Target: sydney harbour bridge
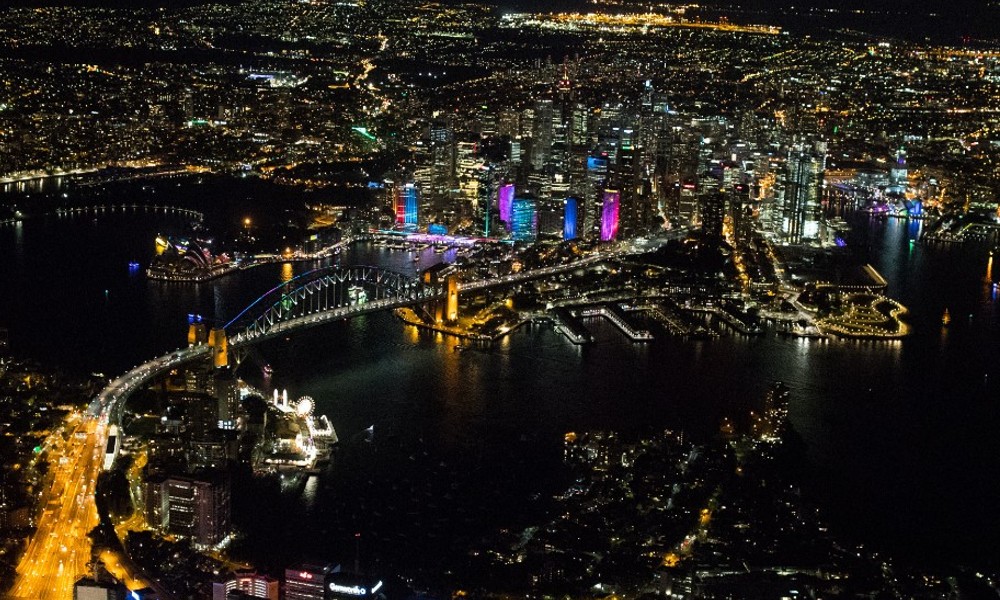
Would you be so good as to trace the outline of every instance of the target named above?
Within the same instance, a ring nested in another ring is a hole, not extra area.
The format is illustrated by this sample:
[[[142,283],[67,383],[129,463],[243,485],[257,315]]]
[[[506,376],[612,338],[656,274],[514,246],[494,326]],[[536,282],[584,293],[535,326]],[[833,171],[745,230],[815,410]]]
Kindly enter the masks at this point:
[[[462,282],[454,275],[439,279],[428,273],[416,278],[373,266],[332,266],[305,272],[264,293],[222,327],[213,329],[204,343],[189,336],[189,345],[141,364],[110,382],[92,401],[65,453],[69,460],[63,469],[67,475],[45,492],[44,503],[48,508],[40,516],[36,531],[18,568],[18,578],[12,591],[12,598],[65,598],[77,577],[84,574],[93,552],[87,533],[100,523],[95,498],[98,475],[115,461],[119,440],[111,440],[116,452],[106,457],[111,427],[119,425],[126,400],[153,380],[179,366],[197,360],[212,360],[217,366],[227,363],[229,354],[238,355],[258,343],[301,330],[373,312],[419,306],[437,322],[456,319],[460,293],[514,285],[591,266],[610,258],[612,254],[599,254],[583,259],[496,278]],[[101,556],[106,560],[116,560],[130,582],[152,585],[165,599],[172,597],[125,557]]]

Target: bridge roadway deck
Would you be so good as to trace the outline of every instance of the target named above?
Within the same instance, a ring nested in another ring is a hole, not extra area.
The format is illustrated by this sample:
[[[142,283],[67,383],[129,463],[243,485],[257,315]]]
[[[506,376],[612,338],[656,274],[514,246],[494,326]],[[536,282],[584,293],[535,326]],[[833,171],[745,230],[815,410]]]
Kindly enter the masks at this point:
[[[77,430],[81,435],[72,435],[64,453],[73,469],[66,469],[66,477],[59,477],[43,497],[45,505],[38,527],[17,570],[18,577],[10,597],[37,600],[68,600],[73,597],[72,584],[86,573],[91,551],[91,542],[87,535],[97,521],[95,497],[96,482],[102,467],[110,423],[119,423],[125,399],[155,378],[189,361],[209,356],[212,349],[205,344],[175,350],[137,366],[109,383],[88,407],[87,416]],[[431,296],[418,301],[387,299],[315,313],[280,323],[266,333],[247,338],[235,335],[229,347],[235,349],[300,329],[320,325],[331,321],[435,299]],[[459,286],[459,292],[500,287],[573,270],[600,262],[613,256],[606,254],[556,266],[541,268],[499,278],[465,283]],[[132,580],[150,580],[144,573],[128,573]]]

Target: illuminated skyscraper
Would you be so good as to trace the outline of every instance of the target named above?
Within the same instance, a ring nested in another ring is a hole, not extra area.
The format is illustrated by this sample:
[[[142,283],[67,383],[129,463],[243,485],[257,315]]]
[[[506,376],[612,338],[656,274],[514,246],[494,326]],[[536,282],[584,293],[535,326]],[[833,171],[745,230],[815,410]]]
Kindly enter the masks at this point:
[[[479,177],[483,162],[479,155],[480,150],[477,136],[465,141],[461,141],[456,144],[456,188],[458,193],[456,198],[459,202],[459,209],[463,214],[467,214],[478,199]]]
[[[563,228],[563,240],[570,240],[575,239],[579,236],[577,232],[578,226],[578,218],[579,200],[573,196],[565,199],[564,203]]]
[[[694,180],[689,179],[682,182],[679,187],[678,200],[678,225],[683,226],[693,226],[699,219],[697,189],[697,185]]]
[[[196,547],[205,547],[217,545],[229,534],[230,514],[230,486],[228,478],[223,476],[205,475],[194,477],[174,476],[157,479],[151,478],[146,481],[146,520],[152,527],[165,530],[171,533],[189,537]]]
[[[511,230],[512,236],[515,241],[526,242],[534,242],[537,237],[537,203],[534,198],[526,197],[517,197],[512,201],[511,216]]]
[[[595,156],[588,157],[586,164],[587,178],[586,191],[586,201],[583,207],[582,230],[579,235],[590,240],[599,235],[603,192],[608,174],[608,156],[606,152]]]
[[[418,191],[416,187],[413,183],[408,183],[404,185],[397,187],[394,199],[395,222],[397,227],[416,229],[418,222]]]
[[[250,597],[265,600],[279,600],[279,582],[275,579],[266,575],[251,573],[241,573],[228,577],[221,581],[213,582],[212,600],[226,600],[233,591],[241,592]]]
[[[617,239],[619,225],[620,193],[615,190],[604,190],[601,215],[600,240],[603,242],[613,241]]]
[[[285,600],[324,600],[326,596],[325,589],[327,579],[335,573],[341,572],[340,566],[331,564],[319,564],[303,563],[285,569]]]
[[[504,222],[509,230],[511,226],[511,218],[512,206],[515,194],[515,186],[512,184],[507,184],[500,187],[498,197],[498,204],[500,220]]]
[[[819,237],[820,206],[821,190],[824,176],[826,155],[826,144],[821,141],[814,144],[798,143],[793,146],[788,157],[783,185],[782,212],[782,235],[789,243],[796,244]]]
[[[487,163],[482,166],[479,172],[478,198],[477,198],[475,218],[477,222],[482,224],[482,231],[484,236],[488,237],[495,225],[492,221],[493,196],[498,192],[495,164]]]

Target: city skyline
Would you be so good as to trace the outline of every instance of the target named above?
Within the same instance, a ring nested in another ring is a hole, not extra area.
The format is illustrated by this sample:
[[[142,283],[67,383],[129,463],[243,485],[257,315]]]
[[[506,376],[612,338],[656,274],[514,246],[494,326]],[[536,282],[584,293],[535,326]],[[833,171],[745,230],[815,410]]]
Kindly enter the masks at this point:
[[[86,598],[402,600],[459,598],[702,599],[777,597],[979,598],[1000,596],[1000,497],[993,485],[1000,463],[1000,272],[1000,37],[991,32],[998,6],[925,3],[771,3],[649,4],[630,0],[536,3],[257,0],[253,2],[10,6],[0,9],[0,466],[0,596],[17,600]]]

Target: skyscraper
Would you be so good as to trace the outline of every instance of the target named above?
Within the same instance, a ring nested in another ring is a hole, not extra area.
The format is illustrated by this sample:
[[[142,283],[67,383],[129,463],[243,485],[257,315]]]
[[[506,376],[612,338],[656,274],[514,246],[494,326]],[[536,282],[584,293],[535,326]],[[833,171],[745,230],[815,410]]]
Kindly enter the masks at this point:
[[[511,211],[515,193],[515,186],[512,184],[507,184],[500,187],[498,195],[498,205],[500,220],[505,223],[508,230],[511,228]]]
[[[397,187],[394,199],[394,203],[395,223],[397,228],[416,229],[418,222],[418,191],[416,187],[413,183],[409,183]]]
[[[600,233],[601,214],[603,193],[608,173],[608,157],[606,152],[595,156],[587,157],[587,186],[586,201],[583,207],[582,231],[580,233],[581,237],[592,239]]]
[[[254,573],[239,573],[223,580],[214,582],[212,588],[212,600],[227,600],[231,592],[238,591],[243,593],[250,597],[265,600],[279,600],[279,582],[270,576]]]
[[[620,194],[617,190],[604,190],[603,197],[601,215],[600,240],[603,242],[613,241],[617,239],[619,224]]]
[[[325,585],[327,580],[332,574],[340,572],[340,566],[327,563],[318,564],[312,563],[303,563],[285,569],[285,600],[325,600]]]
[[[228,478],[224,476],[171,476],[163,479],[149,478],[146,483],[146,517],[151,526],[164,529],[171,533],[189,537],[196,546],[208,547],[220,543],[230,532],[230,487]]]
[[[569,240],[576,239],[578,235],[577,231],[578,227],[578,218],[579,200],[574,197],[567,197],[564,202],[563,229],[563,240]]]
[[[721,238],[722,236],[725,213],[725,197],[723,193],[719,192],[713,192],[700,196],[700,206],[702,229],[704,235],[716,238]]]
[[[492,163],[487,163],[482,165],[478,175],[479,181],[475,215],[474,215],[476,222],[482,225],[481,230],[484,236],[488,237],[495,226],[492,222],[493,196],[498,192],[496,172],[496,166]]]
[[[515,241],[524,242],[534,242],[537,237],[537,203],[535,199],[531,197],[522,196],[514,199],[512,203],[511,214],[511,229],[512,237]]]
[[[800,142],[793,145],[788,157],[783,184],[783,195],[781,204],[782,224],[782,235],[787,242],[796,244],[819,237],[820,204],[821,192],[825,168],[826,146],[822,141],[812,144]]]

